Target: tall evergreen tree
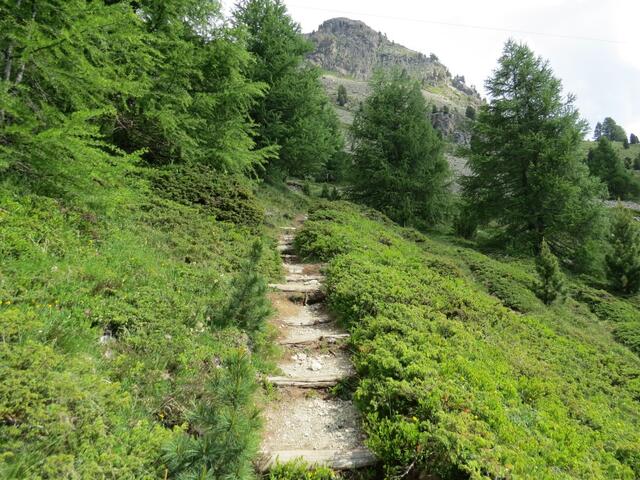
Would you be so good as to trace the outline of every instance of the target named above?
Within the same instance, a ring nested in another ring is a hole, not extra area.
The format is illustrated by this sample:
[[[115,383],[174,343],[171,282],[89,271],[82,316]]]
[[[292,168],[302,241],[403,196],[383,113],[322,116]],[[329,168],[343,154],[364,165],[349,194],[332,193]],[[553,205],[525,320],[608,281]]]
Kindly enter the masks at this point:
[[[612,141],[624,142],[627,137],[625,130],[619,125],[610,117],[606,117],[602,124],[602,135]]]
[[[626,169],[622,160],[607,137],[603,136],[598,142],[595,148],[590,148],[587,159],[587,164],[591,173],[601,179],[608,187],[610,198],[617,199],[623,199],[636,198],[640,193],[640,181],[631,173]]]
[[[564,277],[561,271],[557,257],[551,251],[547,242],[543,238],[536,261],[536,270],[538,274],[539,280],[537,287],[537,295],[544,303],[548,305],[552,303],[557,299],[561,298],[565,295]]]
[[[640,143],[639,137],[632,133],[631,132],[629,141],[631,145],[635,145]]]
[[[113,156],[121,156],[118,150],[106,145],[102,128],[112,122],[121,99],[138,96],[148,88],[146,70],[153,60],[153,52],[146,44],[142,22],[127,3],[107,5],[103,2],[88,2],[83,0],[55,1],[35,1],[17,0],[0,4],[0,168],[18,164],[45,171],[53,177],[73,175],[76,182],[85,182],[91,172]]]
[[[601,184],[589,176],[587,169],[580,157],[580,147],[586,127],[573,104],[573,97],[562,98],[561,81],[555,78],[547,62],[537,56],[525,45],[507,41],[498,68],[485,84],[493,100],[481,109],[474,126],[469,165],[472,173],[462,181],[466,201],[481,224],[492,222],[501,227],[509,240],[535,251],[545,237],[555,250],[572,259],[586,258],[602,211],[599,200],[604,192]]]
[[[337,94],[337,101],[338,105],[342,106],[346,105],[346,104],[348,100],[346,87],[342,84],[341,83],[338,87]]]
[[[602,124],[601,122],[597,122],[597,123],[594,130],[594,135],[593,137],[595,141],[599,140],[602,136]]]
[[[354,163],[352,193],[354,198],[382,211],[404,225],[432,225],[444,219],[449,212],[450,196],[448,189],[450,174],[448,165],[443,156],[443,144],[427,119],[429,110],[420,89],[420,85],[405,73],[397,70],[387,73],[378,71],[371,82],[371,94],[356,113],[351,132],[354,152],[353,159]]]
[[[311,49],[311,45],[301,36],[299,27],[290,17],[282,0],[243,0],[237,7],[234,13],[235,23],[246,31],[247,45],[255,60],[251,75],[254,80],[266,83],[268,87],[266,95],[253,109],[253,119],[257,125],[259,144],[264,147],[279,146],[279,155],[271,160],[268,167],[272,175],[295,175],[300,176],[317,174],[331,156],[342,148],[343,140],[337,117],[320,82],[320,69],[303,63],[304,57]]]
[[[247,75],[251,59],[237,30],[229,27],[224,23],[218,0],[169,0],[162,2],[148,1],[140,2],[149,42],[161,60],[154,63],[148,70],[150,89],[139,98],[129,100],[121,111],[115,128],[114,137],[120,146],[128,150],[146,148],[145,156],[153,164],[173,163],[177,161],[203,162],[220,169],[235,171],[253,170],[275,152],[271,149],[257,149],[253,140],[254,132],[249,115],[251,106],[264,94],[266,87],[264,83],[249,81]]]
[[[637,293],[640,289],[640,224],[626,208],[619,204],[614,211],[610,234],[610,248],[606,258],[607,275],[613,288],[618,291],[628,294]]]

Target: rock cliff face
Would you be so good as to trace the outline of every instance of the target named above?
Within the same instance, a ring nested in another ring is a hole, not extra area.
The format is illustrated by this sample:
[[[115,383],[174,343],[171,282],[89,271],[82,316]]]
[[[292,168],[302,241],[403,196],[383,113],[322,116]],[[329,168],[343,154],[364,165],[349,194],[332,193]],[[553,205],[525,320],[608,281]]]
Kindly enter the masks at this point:
[[[310,61],[329,73],[325,77],[325,85],[330,95],[335,96],[338,85],[343,84],[347,90],[349,102],[345,109],[352,112],[368,93],[368,81],[376,69],[397,67],[406,70],[408,74],[420,82],[428,102],[435,106],[439,113],[434,113],[431,119],[435,127],[447,138],[456,143],[465,144],[469,141],[469,121],[464,114],[466,107],[470,105],[476,108],[483,102],[474,87],[466,85],[464,76],[453,76],[434,54],[427,55],[409,49],[390,40],[383,34],[372,29],[363,22],[346,18],[334,18],[324,22],[317,31],[307,34],[307,38],[315,45],[315,49],[308,57]],[[449,113],[441,112],[445,106]]]
[[[447,67],[442,64],[433,53],[429,56],[409,49],[393,42],[380,32],[375,31],[362,22],[345,18],[334,18],[324,22],[318,30],[306,36],[317,48],[308,58],[314,63],[325,69],[359,80],[368,81],[376,68],[400,67],[404,69],[413,77],[419,80],[424,87],[437,87],[450,86],[464,94],[480,99],[474,88],[466,85],[464,76],[452,77]]]

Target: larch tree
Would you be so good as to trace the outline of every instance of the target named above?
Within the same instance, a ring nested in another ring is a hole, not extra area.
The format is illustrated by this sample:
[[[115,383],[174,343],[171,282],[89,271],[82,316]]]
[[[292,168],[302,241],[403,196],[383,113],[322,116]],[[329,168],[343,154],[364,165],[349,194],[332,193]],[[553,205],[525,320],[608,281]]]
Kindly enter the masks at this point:
[[[234,13],[234,23],[245,31],[247,47],[255,59],[249,75],[254,81],[266,83],[267,93],[252,109],[252,117],[257,127],[257,141],[261,147],[275,146],[280,152],[268,164],[268,174],[273,177],[283,177],[289,175],[303,176],[317,174],[334,154],[342,149],[344,142],[337,117],[320,82],[320,70],[316,67],[304,64],[304,56],[313,49],[300,33],[300,27],[291,19],[283,2],[279,0],[244,0],[238,4]]]
[[[617,291],[627,294],[632,294],[640,291],[640,222],[626,209],[621,204],[614,209],[609,238],[609,251],[606,257],[606,272],[612,288]]]
[[[403,225],[431,226],[444,220],[450,210],[450,193],[448,189],[451,175],[448,164],[443,155],[443,144],[428,119],[429,109],[421,92],[420,85],[404,72],[396,70],[389,72],[378,71],[371,82],[371,94],[356,113],[351,132],[353,144],[353,173],[351,194],[354,198],[383,212]]]
[[[600,223],[604,190],[600,182],[591,177],[580,153],[580,146],[587,128],[573,104],[573,96],[563,97],[561,81],[555,77],[547,62],[533,53],[526,45],[508,40],[493,76],[487,80],[486,86],[491,98],[490,102],[481,108],[474,125],[469,166],[471,172],[463,181],[463,193],[468,207],[480,224],[491,224],[499,229],[508,241],[521,248],[536,252],[544,237],[552,249],[568,260],[588,262],[590,250]]]
[[[595,147],[590,149],[587,158],[587,164],[592,175],[601,179],[608,187],[610,199],[628,199],[637,198],[640,194],[640,181],[630,172],[626,169],[622,160],[607,137],[604,136],[600,138]]]

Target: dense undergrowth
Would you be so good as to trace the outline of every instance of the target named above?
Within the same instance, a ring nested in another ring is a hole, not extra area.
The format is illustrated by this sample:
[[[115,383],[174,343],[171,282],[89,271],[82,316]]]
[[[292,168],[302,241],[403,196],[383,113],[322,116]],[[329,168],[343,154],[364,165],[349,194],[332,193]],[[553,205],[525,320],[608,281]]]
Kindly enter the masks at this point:
[[[4,479],[55,478],[195,478],[244,478],[253,476],[251,464],[257,445],[260,424],[255,406],[256,372],[270,369],[271,339],[264,323],[243,328],[232,322],[223,327],[210,317],[223,310],[234,295],[234,283],[257,239],[268,246],[252,270],[262,278],[279,276],[280,266],[260,202],[269,205],[268,223],[278,226],[284,219],[280,207],[291,208],[296,200],[270,187],[261,187],[262,202],[256,200],[253,185],[217,182],[206,203],[183,195],[203,176],[172,173],[169,186],[159,173],[133,167],[124,175],[108,176],[111,167],[91,172],[94,186],[90,192],[69,186],[81,184],[80,178],[62,191],[41,181],[31,182],[17,170],[5,175],[0,186],[0,381],[0,477]],[[221,209],[236,223],[217,221],[219,206],[232,202],[233,208]],[[264,299],[244,298],[245,304]]]
[[[343,202],[316,208],[295,241],[305,255],[329,261],[327,282],[331,307],[351,330],[359,383],[354,397],[364,416],[370,446],[381,459],[388,475],[424,472],[447,478],[636,478],[640,477],[640,360],[637,355],[637,320],[640,315],[637,299],[615,297],[572,280],[572,293],[566,302],[547,307],[534,294],[535,279],[533,262],[503,258],[492,258],[464,246],[397,227],[373,211],[361,211]]]

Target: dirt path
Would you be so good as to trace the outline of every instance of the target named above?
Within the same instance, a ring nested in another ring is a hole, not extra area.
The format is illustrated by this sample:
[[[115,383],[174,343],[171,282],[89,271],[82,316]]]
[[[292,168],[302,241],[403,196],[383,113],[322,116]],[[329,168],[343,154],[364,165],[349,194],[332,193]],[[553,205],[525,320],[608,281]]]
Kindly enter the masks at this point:
[[[283,231],[278,248],[282,255],[286,276],[286,283],[273,285],[272,301],[278,313],[275,324],[280,332],[279,341],[284,348],[284,353],[279,363],[280,374],[268,379],[277,388],[276,397],[269,405],[264,413],[265,431],[261,447],[260,470],[267,470],[277,461],[284,462],[300,457],[311,464],[321,464],[336,469],[360,468],[375,463],[375,458],[365,447],[358,413],[350,400],[343,400],[332,395],[330,388],[354,373],[346,346],[348,334],[338,326],[324,308],[323,275],[319,264],[302,264],[294,252],[293,241],[297,227],[287,227]],[[296,225],[303,223],[301,218]]]

